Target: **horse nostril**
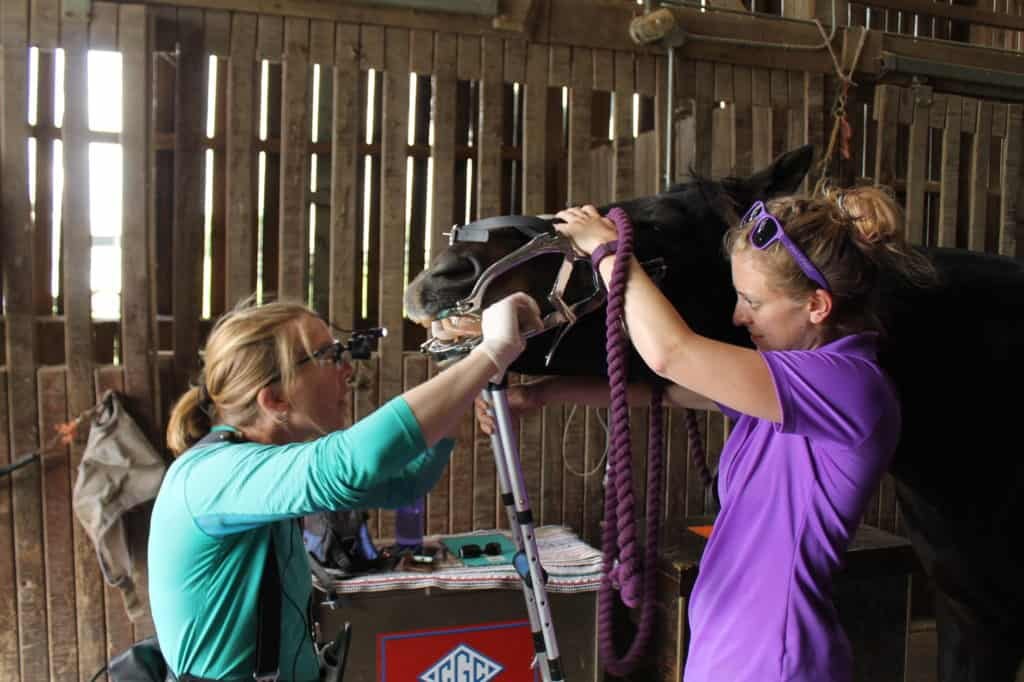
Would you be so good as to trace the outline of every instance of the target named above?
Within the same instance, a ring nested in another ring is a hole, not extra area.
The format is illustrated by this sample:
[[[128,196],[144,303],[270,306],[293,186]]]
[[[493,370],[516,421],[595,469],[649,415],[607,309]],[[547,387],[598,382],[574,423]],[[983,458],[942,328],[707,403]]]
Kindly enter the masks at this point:
[[[461,256],[454,254],[449,254],[451,258],[444,258],[433,267],[430,274],[432,277],[443,278],[451,283],[474,282],[478,277],[482,270],[477,260],[469,256]]]

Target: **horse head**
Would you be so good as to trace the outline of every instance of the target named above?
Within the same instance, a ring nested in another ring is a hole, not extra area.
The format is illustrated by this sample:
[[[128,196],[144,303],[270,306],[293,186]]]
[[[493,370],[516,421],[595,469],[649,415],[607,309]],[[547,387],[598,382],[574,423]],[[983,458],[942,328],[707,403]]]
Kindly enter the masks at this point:
[[[728,263],[722,252],[722,239],[730,223],[752,202],[794,192],[808,171],[813,155],[813,147],[807,145],[779,156],[770,166],[745,178],[729,177],[718,181],[697,178],[654,196],[637,198],[600,207],[602,214],[618,205],[632,218],[635,234],[635,254],[641,263],[659,263],[661,289],[698,333],[737,343],[748,343],[745,335],[730,323],[734,299]],[[499,226],[488,231],[486,241],[456,241],[436,256],[428,268],[418,275],[405,291],[405,307],[410,318],[423,325],[451,313],[470,294],[488,268],[530,241],[530,230]],[[605,316],[602,309],[580,318],[562,339],[549,362],[545,359],[560,330],[553,329],[532,339],[512,370],[530,374],[603,375],[607,372],[604,345]],[[565,258],[559,253],[547,253],[522,262],[489,280],[480,302],[485,306],[515,291],[525,291],[538,301],[545,315],[553,310],[548,296]],[[594,273],[586,259],[575,262],[564,291],[565,301],[581,300],[594,292]],[[637,355],[629,363],[632,376],[651,376]]]

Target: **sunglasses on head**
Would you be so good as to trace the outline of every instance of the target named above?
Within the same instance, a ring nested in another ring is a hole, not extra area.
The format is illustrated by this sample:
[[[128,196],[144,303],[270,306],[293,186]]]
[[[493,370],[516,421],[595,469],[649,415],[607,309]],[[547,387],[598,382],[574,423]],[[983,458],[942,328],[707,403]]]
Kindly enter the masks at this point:
[[[806,255],[786,234],[781,223],[768,211],[763,201],[757,201],[750,208],[741,221],[744,226],[750,224],[749,241],[757,250],[764,250],[776,242],[780,242],[789,253],[805,276],[814,282],[821,288],[831,293],[831,289],[826,279],[813,263]]]

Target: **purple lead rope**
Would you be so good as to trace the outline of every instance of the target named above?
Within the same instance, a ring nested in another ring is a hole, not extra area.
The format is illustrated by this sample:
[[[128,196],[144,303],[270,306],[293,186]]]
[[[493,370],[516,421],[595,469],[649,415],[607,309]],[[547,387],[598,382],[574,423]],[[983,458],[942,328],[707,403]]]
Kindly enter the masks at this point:
[[[599,640],[601,656],[607,671],[616,676],[624,676],[634,670],[646,651],[654,631],[656,594],[656,573],[660,524],[663,459],[661,387],[653,389],[650,410],[649,455],[647,471],[646,540],[643,564],[639,561],[634,505],[627,380],[628,346],[623,324],[624,296],[634,241],[631,221],[622,209],[614,208],[607,214],[618,230],[618,245],[608,292],[606,346],[611,394],[611,442],[605,498],[605,511],[602,532],[603,567],[599,599]],[[624,655],[619,658],[614,645],[613,630],[616,582],[623,603],[630,608],[639,606],[641,610],[640,622],[635,637]]]

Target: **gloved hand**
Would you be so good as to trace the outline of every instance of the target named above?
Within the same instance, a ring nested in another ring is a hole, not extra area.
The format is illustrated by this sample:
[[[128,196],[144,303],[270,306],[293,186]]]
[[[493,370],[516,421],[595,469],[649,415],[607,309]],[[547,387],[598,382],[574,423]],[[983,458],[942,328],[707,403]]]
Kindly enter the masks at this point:
[[[542,324],[539,308],[534,300],[525,293],[520,292],[511,295],[491,305],[483,311],[481,325],[483,340],[475,349],[487,355],[498,370],[494,377],[499,381],[507,368],[520,354],[525,348],[526,342],[522,335],[527,332],[542,329]]]

